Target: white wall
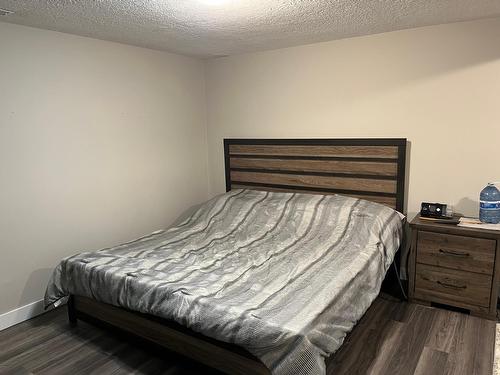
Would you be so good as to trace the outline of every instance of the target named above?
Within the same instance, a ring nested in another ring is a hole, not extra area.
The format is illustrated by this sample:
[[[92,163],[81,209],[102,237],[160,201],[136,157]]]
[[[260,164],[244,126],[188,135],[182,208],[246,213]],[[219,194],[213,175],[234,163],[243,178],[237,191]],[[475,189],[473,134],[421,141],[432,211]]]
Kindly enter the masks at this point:
[[[100,248],[125,241],[166,226],[185,208],[207,198],[206,142],[204,69],[202,61],[151,50],[4,23],[0,24],[0,314],[42,298],[50,272],[61,258],[80,251]]]
[[[254,53],[212,60],[207,65],[209,168],[211,195],[224,190],[223,156],[222,139],[226,137],[407,137],[411,143],[408,213],[417,212],[421,201],[449,202],[464,214],[477,215],[478,195],[487,182],[500,180],[499,152],[500,148],[500,18],[479,21],[428,27],[258,53]]]

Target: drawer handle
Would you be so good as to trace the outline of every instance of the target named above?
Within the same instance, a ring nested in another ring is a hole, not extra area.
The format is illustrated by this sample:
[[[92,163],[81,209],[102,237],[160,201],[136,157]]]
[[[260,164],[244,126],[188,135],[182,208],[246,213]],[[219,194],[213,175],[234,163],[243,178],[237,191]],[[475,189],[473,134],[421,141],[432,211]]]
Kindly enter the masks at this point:
[[[467,286],[465,285],[457,285],[449,284],[445,282],[442,282],[438,280],[437,283],[442,286],[446,288],[456,289],[457,290],[463,290],[467,288]]]
[[[456,251],[439,249],[439,252],[442,254],[466,258],[464,257],[468,257],[471,255],[468,253],[458,252]]]

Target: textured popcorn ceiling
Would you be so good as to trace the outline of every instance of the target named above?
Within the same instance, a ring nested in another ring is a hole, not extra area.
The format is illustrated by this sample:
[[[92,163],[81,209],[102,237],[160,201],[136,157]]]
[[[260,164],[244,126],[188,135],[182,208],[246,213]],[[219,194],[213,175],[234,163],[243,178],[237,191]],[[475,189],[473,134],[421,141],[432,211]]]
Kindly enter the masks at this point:
[[[9,22],[141,46],[201,57],[207,57],[270,49],[415,27],[488,17],[500,16],[500,0],[304,0],[134,0],[0,0],[0,7],[15,11],[12,15],[0,17],[0,21]]]

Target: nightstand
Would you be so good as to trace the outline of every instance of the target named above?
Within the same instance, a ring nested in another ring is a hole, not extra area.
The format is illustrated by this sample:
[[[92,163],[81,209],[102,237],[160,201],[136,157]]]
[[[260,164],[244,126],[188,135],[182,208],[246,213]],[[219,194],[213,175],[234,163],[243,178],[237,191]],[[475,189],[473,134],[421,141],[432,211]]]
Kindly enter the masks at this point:
[[[489,230],[469,228],[446,224],[438,224],[431,221],[421,219],[418,215],[410,224],[412,232],[411,247],[409,257],[409,295],[410,301],[428,305],[434,303],[456,307],[469,310],[471,314],[490,319],[496,319],[496,311],[500,270],[500,232]]]

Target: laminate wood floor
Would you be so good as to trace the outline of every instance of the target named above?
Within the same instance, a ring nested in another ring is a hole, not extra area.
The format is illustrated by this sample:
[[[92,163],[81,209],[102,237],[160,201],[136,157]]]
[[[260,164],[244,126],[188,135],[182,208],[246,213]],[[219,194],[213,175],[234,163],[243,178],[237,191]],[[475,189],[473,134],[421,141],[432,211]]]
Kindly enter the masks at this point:
[[[399,302],[379,297],[351,333],[342,347],[330,360],[328,375],[362,374],[385,375],[397,374],[408,375],[473,375],[490,375],[493,361],[495,330],[496,323],[455,312]],[[0,332],[0,374],[71,374],[177,374],[181,375],[198,374],[216,375],[220,373],[152,345],[127,339],[126,335],[79,321],[77,327],[69,328],[65,308],[61,308]]]

